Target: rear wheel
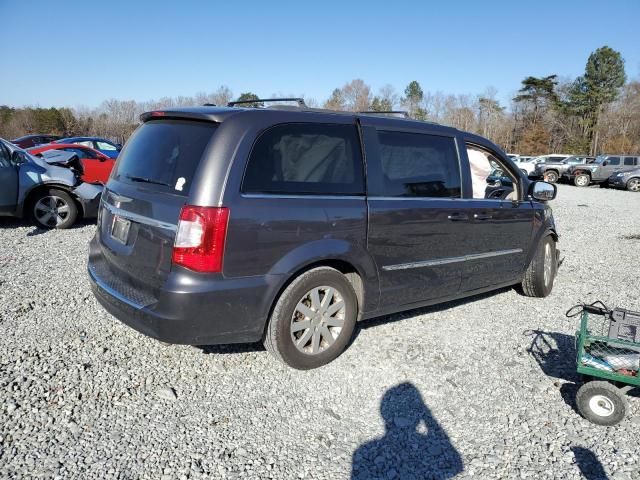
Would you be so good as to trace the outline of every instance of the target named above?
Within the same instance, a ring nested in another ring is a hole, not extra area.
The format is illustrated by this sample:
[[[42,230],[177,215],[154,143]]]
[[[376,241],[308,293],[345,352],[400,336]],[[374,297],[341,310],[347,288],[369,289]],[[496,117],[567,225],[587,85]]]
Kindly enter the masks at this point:
[[[628,409],[628,404],[624,393],[620,391],[616,386],[604,381],[591,381],[581,386],[577,393],[576,400],[577,407],[580,413],[588,420],[598,425],[607,426],[612,426],[618,424],[626,417]]]
[[[532,260],[527,269],[521,286],[524,294],[531,297],[547,297],[552,291],[557,269],[557,261],[556,242],[549,234],[540,242]]]
[[[630,191],[635,192],[639,192],[640,190],[640,178],[632,178],[627,182],[626,188]]]
[[[41,191],[31,202],[31,215],[33,220],[39,228],[50,229],[66,229],[73,225],[78,215],[78,210],[75,202],[67,192],[59,189],[52,188]]]
[[[355,326],[358,308],[356,293],[349,281],[341,272],[329,267],[320,267],[308,271],[296,278],[281,294],[271,316],[265,333],[264,342],[265,348],[277,358],[293,368],[305,370],[319,367],[328,363],[338,357],[346,347],[352,335]]]
[[[590,179],[589,175],[580,173],[582,174],[577,174],[574,179],[574,182],[575,186],[581,187],[585,187],[589,185],[590,183]]]
[[[552,170],[550,171],[545,172],[544,176],[544,180],[549,183],[555,183],[558,181],[559,177],[558,173]]]

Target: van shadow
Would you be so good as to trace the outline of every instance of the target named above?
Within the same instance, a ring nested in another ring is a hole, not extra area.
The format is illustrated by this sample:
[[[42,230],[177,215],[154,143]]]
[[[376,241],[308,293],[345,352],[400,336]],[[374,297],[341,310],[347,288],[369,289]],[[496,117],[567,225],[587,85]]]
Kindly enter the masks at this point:
[[[460,455],[453,445],[444,429],[440,425],[424,402],[419,390],[412,383],[406,382],[386,390],[380,405],[380,412],[385,424],[385,432],[384,436],[365,443],[356,449],[352,457],[351,480],[378,479],[392,480],[397,479],[409,480],[428,479],[446,480],[455,476],[463,471],[464,465]]]
[[[376,317],[357,322],[350,344],[354,343],[361,331],[367,329],[376,327],[382,325],[412,318],[418,316],[432,313],[436,313],[444,311],[483,299],[490,298],[499,294],[509,292],[513,287],[505,287],[503,288],[461,299],[440,303],[430,306],[417,308],[393,314]]]
[[[196,347],[205,354],[211,354],[224,355],[246,353],[265,351],[264,345],[260,342],[253,343],[224,344],[218,345],[201,345]]]

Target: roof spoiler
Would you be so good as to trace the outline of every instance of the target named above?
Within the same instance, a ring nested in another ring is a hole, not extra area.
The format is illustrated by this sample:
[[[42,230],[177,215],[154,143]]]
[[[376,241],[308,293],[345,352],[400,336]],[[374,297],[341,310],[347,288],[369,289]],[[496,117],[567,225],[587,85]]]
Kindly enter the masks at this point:
[[[299,98],[276,98],[260,99],[242,100],[232,101],[227,104],[228,107],[233,107],[237,105],[258,103],[271,102],[296,102],[300,108],[306,108],[307,106],[303,98]]]
[[[387,115],[393,114],[396,115],[401,115],[405,118],[410,118],[408,112],[403,110],[391,110],[387,111],[360,111],[356,113],[364,114],[368,114]]]

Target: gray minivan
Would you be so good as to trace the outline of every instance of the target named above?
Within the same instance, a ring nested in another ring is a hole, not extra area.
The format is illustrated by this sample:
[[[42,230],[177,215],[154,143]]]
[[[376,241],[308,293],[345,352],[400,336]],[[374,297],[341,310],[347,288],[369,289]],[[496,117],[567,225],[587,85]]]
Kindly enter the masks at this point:
[[[262,341],[268,350],[290,366],[301,369],[315,368],[336,358],[349,343],[356,321],[464,297],[510,285],[518,285],[526,295],[544,297],[551,292],[557,266],[557,235],[552,213],[545,201],[555,198],[556,186],[528,180],[498,147],[482,137],[432,123],[375,115],[283,106],[270,108],[202,107],[155,111],[141,115],[142,124],[124,146],[102,196],[97,232],[90,245],[88,269],[93,290],[100,303],[118,319],[147,335],[166,342],[197,345]],[[471,151],[502,169],[502,179],[487,179],[469,166]]]

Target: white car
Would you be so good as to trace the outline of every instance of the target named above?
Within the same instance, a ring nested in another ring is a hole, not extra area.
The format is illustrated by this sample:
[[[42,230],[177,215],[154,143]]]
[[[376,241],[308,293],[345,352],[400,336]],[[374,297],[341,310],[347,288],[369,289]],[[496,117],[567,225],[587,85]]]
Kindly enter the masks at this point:
[[[549,154],[531,158],[526,161],[518,163],[518,168],[529,176],[533,173],[537,164],[542,163],[560,162],[565,159],[571,156],[570,154]]]

